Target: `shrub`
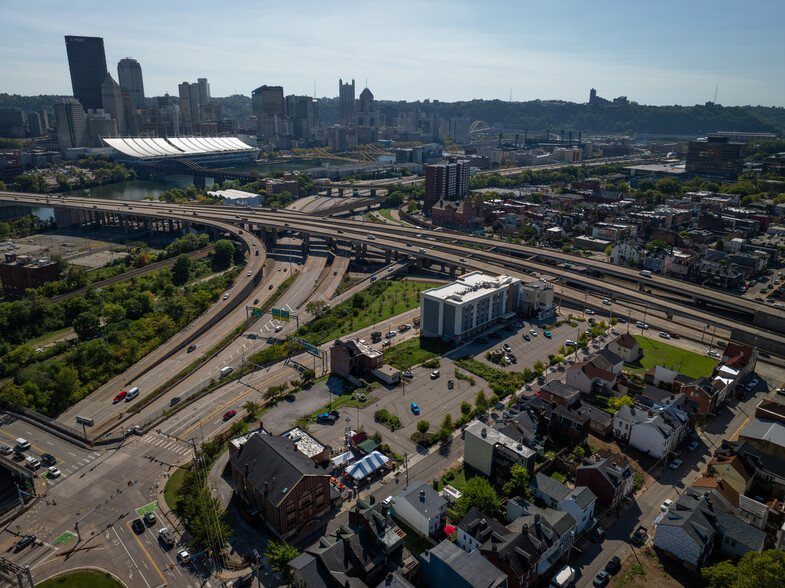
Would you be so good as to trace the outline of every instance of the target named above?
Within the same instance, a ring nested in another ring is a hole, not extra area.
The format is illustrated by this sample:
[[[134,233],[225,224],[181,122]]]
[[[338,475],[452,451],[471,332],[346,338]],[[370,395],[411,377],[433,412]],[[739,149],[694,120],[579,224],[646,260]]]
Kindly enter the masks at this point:
[[[464,400],[461,404],[460,409],[462,414],[464,415],[468,415],[472,412],[472,408],[470,403]]]
[[[429,369],[435,369],[440,367],[440,361],[438,358],[434,358],[423,363],[422,366]]]
[[[421,420],[419,421],[418,421],[416,426],[418,431],[424,434],[427,433],[428,429],[430,428],[430,424],[429,421],[425,420]]]

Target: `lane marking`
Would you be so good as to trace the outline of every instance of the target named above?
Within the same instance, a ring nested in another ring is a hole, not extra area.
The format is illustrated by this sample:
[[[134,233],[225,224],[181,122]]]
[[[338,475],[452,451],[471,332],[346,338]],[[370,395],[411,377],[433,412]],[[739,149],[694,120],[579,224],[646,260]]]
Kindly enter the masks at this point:
[[[136,562],[130,553],[122,540],[114,527],[111,527],[113,531],[129,557],[136,567],[148,588],[151,588],[149,584],[144,576],[141,572],[141,570]]]

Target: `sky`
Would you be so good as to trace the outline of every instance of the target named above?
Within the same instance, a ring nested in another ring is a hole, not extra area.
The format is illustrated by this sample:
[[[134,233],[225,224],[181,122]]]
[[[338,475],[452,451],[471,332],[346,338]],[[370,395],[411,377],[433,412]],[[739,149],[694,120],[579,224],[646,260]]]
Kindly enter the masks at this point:
[[[625,0],[519,0],[321,1],[155,0],[112,2],[38,0],[34,3],[0,0],[0,92],[25,95],[72,94],[64,40],[64,35],[103,36],[108,69],[117,80],[117,62],[124,57],[136,58],[142,66],[146,96],[177,94],[177,84],[206,76],[213,96],[250,95],[253,89],[264,84],[283,86],[285,94],[337,96],[339,78],[356,80],[358,97],[366,82],[377,100],[439,100],[448,102],[474,99],[587,101],[591,87],[605,99],[623,95],[643,105],[700,104],[714,99],[726,106],[746,105],[785,106],[785,0],[755,0],[745,3],[722,0]]]

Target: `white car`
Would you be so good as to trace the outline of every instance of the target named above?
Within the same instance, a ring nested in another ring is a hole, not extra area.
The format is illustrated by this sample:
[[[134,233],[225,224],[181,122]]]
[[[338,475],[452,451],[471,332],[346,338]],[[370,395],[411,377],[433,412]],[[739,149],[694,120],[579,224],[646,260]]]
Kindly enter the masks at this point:
[[[609,306],[611,305],[611,301],[606,299],[603,299],[602,302],[603,305]]]
[[[538,336],[538,334],[536,330],[532,329],[529,330],[531,331],[529,331],[532,336]]]
[[[660,337],[666,339],[670,339],[670,335],[666,332],[662,332],[662,331],[658,333]]]
[[[187,550],[180,550],[177,554],[177,560],[183,564],[185,564],[189,563],[190,556]]]
[[[275,331],[276,333],[281,331],[283,327],[281,326],[283,325],[276,325],[275,327]]]
[[[712,357],[719,358],[721,357],[719,353],[716,351],[712,349],[709,349],[707,352],[708,355]]]
[[[223,300],[227,300],[229,297],[229,293],[226,293],[225,295],[224,293]]]
[[[48,468],[48,472],[50,477],[52,478],[56,478],[60,476],[61,474],[60,470],[57,467],[53,466]]]
[[[672,504],[673,504],[673,500],[669,499],[667,499],[662,503],[661,507],[661,511],[664,512],[668,511]]]
[[[585,314],[589,315],[593,315],[596,313],[593,310],[589,309],[585,309]]]
[[[403,372],[402,376],[410,379],[414,377],[414,375],[412,371],[408,370]]]
[[[637,327],[641,329],[648,329],[648,324],[645,323],[641,321],[637,321],[636,324]]]
[[[247,276],[251,277],[250,276],[252,275],[252,271],[250,269],[247,273]]]

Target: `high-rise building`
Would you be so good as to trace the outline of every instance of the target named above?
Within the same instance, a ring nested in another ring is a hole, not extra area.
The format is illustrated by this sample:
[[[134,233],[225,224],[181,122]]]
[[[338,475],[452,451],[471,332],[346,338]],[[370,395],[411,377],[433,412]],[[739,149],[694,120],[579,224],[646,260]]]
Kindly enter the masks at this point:
[[[107,71],[103,39],[98,37],[65,36],[67,53],[73,92],[74,97],[80,102],[85,109],[100,109],[102,105],[101,85],[106,77]]]
[[[127,134],[126,119],[123,101],[122,92],[119,86],[109,73],[107,74],[104,81],[101,86],[103,111],[109,114],[116,121],[119,134]]]
[[[39,113],[41,117],[41,121],[43,129],[45,130],[50,128],[48,111],[45,109],[40,109]]]
[[[54,104],[54,108],[56,123],[57,137],[60,150],[64,151],[69,148],[85,146],[87,141],[86,132],[86,118],[85,111],[81,104],[76,100],[72,98],[67,98]]]
[[[270,86],[264,85],[252,91],[252,109],[257,118],[259,126],[258,131],[268,138],[272,138],[281,135],[290,135],[289,121],[285,120],[286,110],[282,86]]]
[[[427,212],[441,199],[457,199],[468,193],[469,189],[470,161],[461,159],[457,159],[448,163],[430,165],[425,168],[426,176],[426,185],[423,210]]]
[[[199,84],[195,83],[184,82],[178,85],[180,101],[180,110],[182,118],[184,132],[188,133],[192,133],[201,119],[201,106]]]
[[[742,143],[731,143],[727,137],[715,137],[711,136],[706,139],[701,139],[689,142],[686,160],[686,172],[704,177],[710,177],[726,179],[735,179],[741,172],[743,167],[746,144]]]
[[[30,136],[39,137],[44,134],[44,129],[41,122],[41,118],[39,113],[29,113],[27,116],[27,124]]]
[[[286,97],[286,111],[292,122],[293,132],[296,139],[309,139],[312,130],[319,127],[319,108],[318,101],[308,96],[290,95]]]
[[[199,89],[199,93],[200,105],[203,106],[209,103],[211,99],[210,94],[210,89],[208,81],[206,78],[198,78],[197,82]]]
[[[0,109],[0,136],[21,138],[26,136],[26,119],[24,111],[19,108],[14,108],[9,107]]]
[[[129,58],[124,58],[118,62],[118,80],[120,88],[124,92],[130,92],[135,104],[137,108],[141,108],[145,106],[145,101],[142,71],[140,64],[135,59]]]
[[[356,117],[357,139],[359,144],[363,144],[374,143],[378,141],[378,114],[372,92],[366,87],[360,95],[359,102],[359,106]]]
[[[355,102],[355,83],[354,78],[350,84],[348,83],[344,84],[340,78],[339,80],[339,122],[344,125],[348,126],[354,124],[356,107]]]

